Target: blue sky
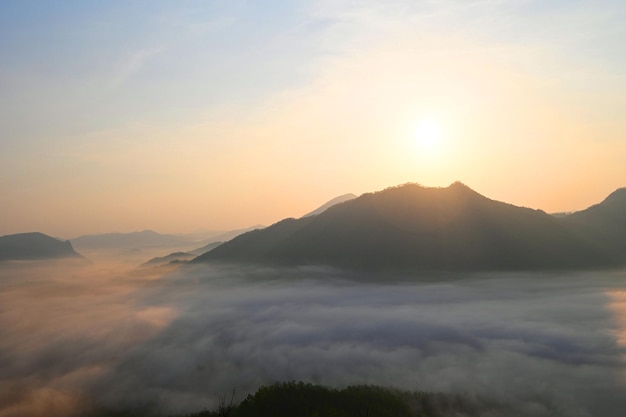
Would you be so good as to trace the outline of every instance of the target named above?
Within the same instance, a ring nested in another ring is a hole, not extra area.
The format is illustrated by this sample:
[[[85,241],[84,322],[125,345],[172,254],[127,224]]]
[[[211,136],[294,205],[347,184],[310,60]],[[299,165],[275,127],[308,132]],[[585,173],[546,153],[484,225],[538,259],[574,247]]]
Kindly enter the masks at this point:
[[[3,89],[9,97],[8,113],[18,113],[7,121],[19,137],[25,133],[23,117],[38,118],[30,127],[38,132],[54,130],[101,128],[139,118],[183,117],[196,109],[236,102],[256,100],[278,89],[288,87],[306,77],[303,67],[315,52],[305,39],[317,28],[301,26],[300,11],[277,3],[252,6],[239,2],[197,2],[161,4],[149,2],[114,2],[108,3],[66,2],[20,2],[4,6],[0,50],[3,56]]]

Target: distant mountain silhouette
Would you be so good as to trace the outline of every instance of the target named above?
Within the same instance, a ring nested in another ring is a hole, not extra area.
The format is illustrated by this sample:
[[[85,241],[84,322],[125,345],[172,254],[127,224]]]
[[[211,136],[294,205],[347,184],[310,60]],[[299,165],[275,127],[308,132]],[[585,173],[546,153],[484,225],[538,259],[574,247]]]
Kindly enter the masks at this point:
[[[222,244],[225,240],[229,240],[245,232],[265,227],[261,225],[256,225],[248,228],[226,231],[214,232],[212,237],[203,239],[201,242],[184,240],[189,239],[190,235],[159,235],[158,233],[150,231],[139,232],[141,239],[136,239],[138,233],[123,234],[125,239],[132,238],[125,242],[112,240],[119,245],[132,243],[133,245],[145,248],[167,247],[176,248],[176,251],[163,256],[153,258],[141,265],[142,266],[170,263],[174,262],[179,263],[188,261],[213,249]],[[172,240],[163,240],[164,236],[179,239],[186,243],[171,244]],[[107,237],[120,234],[109,234],[107,235],[98,235],[98,237]],[[204,246],[189,250],[189,248],[200,244]],[[113,248],[124,248],[118,245]],[[163,242],[171,242],[167,245]],[[153,238],[156,234],[156,239]],[[195,236],[191,235],[192,239]]]
[[[83,258],[73,248],[69,241],[62,241],[38,232],[7,235],[0,237],[0,261],[13,260],[61,259],[62,258]]]
[[[164,247],[168,247],[183,246],[190,243],[187,239],[174,235],[161,234],[151,230],[145,230],[140,232],[122,233],[111,233],[81,236],[77,238],[71,239],[72,244],[79,249],[126,249]]]
[[[153,258],[139,266],[145,267],[152,266],[158,266],[168,264],[175,262],[182,263],[194,259],[197,255],[191,253],[183,252],[177,252],[161,257],[157,257]]]
[[[244,229],[238,229],[230,230],[226,232],[219,233],[204,241],[204,246],[188,251],[189,252],[197,255],[201,255],[217,247],[223,243],[232,239],[244,233],[248,232],[252,230],[262,229],[266,227],[261,224],[256,224],[258,225],[247,227]]]
[[[183,235],[162,234],[151,230],[145,230],[140,232],[120,233],[107,233],[81,236],[70,240],[79,251],[114,251],[118,253],[139,253],[145,250],[150,250],[153,254],[155,249],[163,249],[169,252],[187,252],[200,255],[214,248],[217,242],[221,243],[248,231],[264,227],[260,224],[248,228],[217,232],[198,233]]]
[[[189,251],[189,253],[193,254],[196,256],[198,256],[210,251],[221,245],[221,244],[225,242],[219,241],[215,241],[217,242],[212,242],[200,248],[199,248]]]
[[[444,188],[429,188],[414,184],[408,184],[368,194],[332,207],[319,215],[295,219],[285,219],[265,229],[246,233],[197,258],[192,262],[239,262],[290,265],[317,264],[373,269],[405,269],[462,271],[475,270],[526,270],[596,268],[620,266],[625,260],[608,248],[614,243],[599,244],[595,239],[588,239],[576,222],[593,227],[598,239],[624,234],[624,223],[615,224],[613,219],[626,209],[620,196],[608,199],[611,205],[602,204],[602,209],[588,209],[593,215],[580,213],[575,217],[556,218],[541,211],[516,206],[488,199],[458,182]],[[620,228],[620,232],[609,233],[610,225]]]
[[[345,194],[340,196],[339,196],[332,199],[316,209],[306,214],[301,217],[309,217],[315,215],[321,214],[329,208],[340,203],[351,200],[357,198],[357,196],[353,194]]]

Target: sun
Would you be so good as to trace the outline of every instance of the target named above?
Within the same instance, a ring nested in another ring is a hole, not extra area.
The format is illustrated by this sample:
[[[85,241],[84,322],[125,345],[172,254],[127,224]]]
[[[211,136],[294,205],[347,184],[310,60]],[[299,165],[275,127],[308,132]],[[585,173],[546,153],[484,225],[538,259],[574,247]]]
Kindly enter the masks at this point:
[[[451,160],[453,156],[450,130],[436,118],[423,115],[419,118],[416,118],[406,124],[402,139],[403,143],[402,148],[406,154],[401,156],[415,162],[419,161],[422,166],[439,167],[450,166]]]
[[[419,121],[413,135],[414,139],[420,150],[427,152],[432,152],[438,150],[441,146],[441,142],[442,136],[439,124],[435,120],[423,118]]]

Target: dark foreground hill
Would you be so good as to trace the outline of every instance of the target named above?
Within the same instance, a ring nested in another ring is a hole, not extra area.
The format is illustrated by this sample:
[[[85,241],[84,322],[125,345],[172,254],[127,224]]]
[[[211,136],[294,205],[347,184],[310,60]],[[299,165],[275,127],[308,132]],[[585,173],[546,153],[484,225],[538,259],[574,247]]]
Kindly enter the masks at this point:
[[[0,237],[0,261],[11,260],[26,260],[49,259],[74,258],[82,258],[73,248],[69,241],[63,241],[53,238],[42,233],[35,232],[9,235]]]
[[[615,220],[626,208],[621,198],[610,208],[604,202],[590,213],[557,218],[540,211],[490,200],[458,182],[444,188],[430,188],[409,184],[363,195],[358,198],[333,206],[319,215],[296,219],[286,219],[265,229],[246,233],[197,258],[193,262],[239,262],[290,265],[319,264],[356,268],[466,271],[475,270],[525,270],[621,267],[626,261],[617,239],[624,234],[624,223]]]
[[[507,407],[491,402],[476,400],[470,400],[458,395],[417,392],[405,392],[383,387],[363,385],[351,386],[341,389],[333,389],[322,386],[298,382],[287,382],[261,387],[254,395],[249,395],[239,405],[231,406],[224,402],[218,410],[198,414],[192,417],[213,416],[222,417],[228,414],[234,417],[299,417],[316,416],[361,417],[373,416],[386,417],[441,417],[451,415],[478,416],[482,413],[497,412],[512,412]]]
[[[527,414],[516,413],[513,408],[498,402],[452,394],[402,391],[391,388],[367,385],[354,385],[339,389],[299,382],[285,382],[260,387],[256,393],[249,395],[237,405],[234,400],[234,392],[231,398],[223,397],[216,409],[197,412],[175,417],[314,417],[429,417],[462,416],[468,417],[513,415],[518,416]],[[147,417],[153,414],[139,412],[111,412],[93,413],[98,417]]]

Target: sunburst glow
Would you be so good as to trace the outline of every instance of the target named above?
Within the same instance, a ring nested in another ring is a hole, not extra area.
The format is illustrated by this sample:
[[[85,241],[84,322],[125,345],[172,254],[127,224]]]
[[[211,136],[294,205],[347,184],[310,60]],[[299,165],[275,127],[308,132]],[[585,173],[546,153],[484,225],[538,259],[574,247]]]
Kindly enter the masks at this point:
[[[416,144],[421,151],[428,152],[432,152],[439,149],[442,143],[442,133],[439,125],[434,119],[420,119],[414,132],[414,139]]]

